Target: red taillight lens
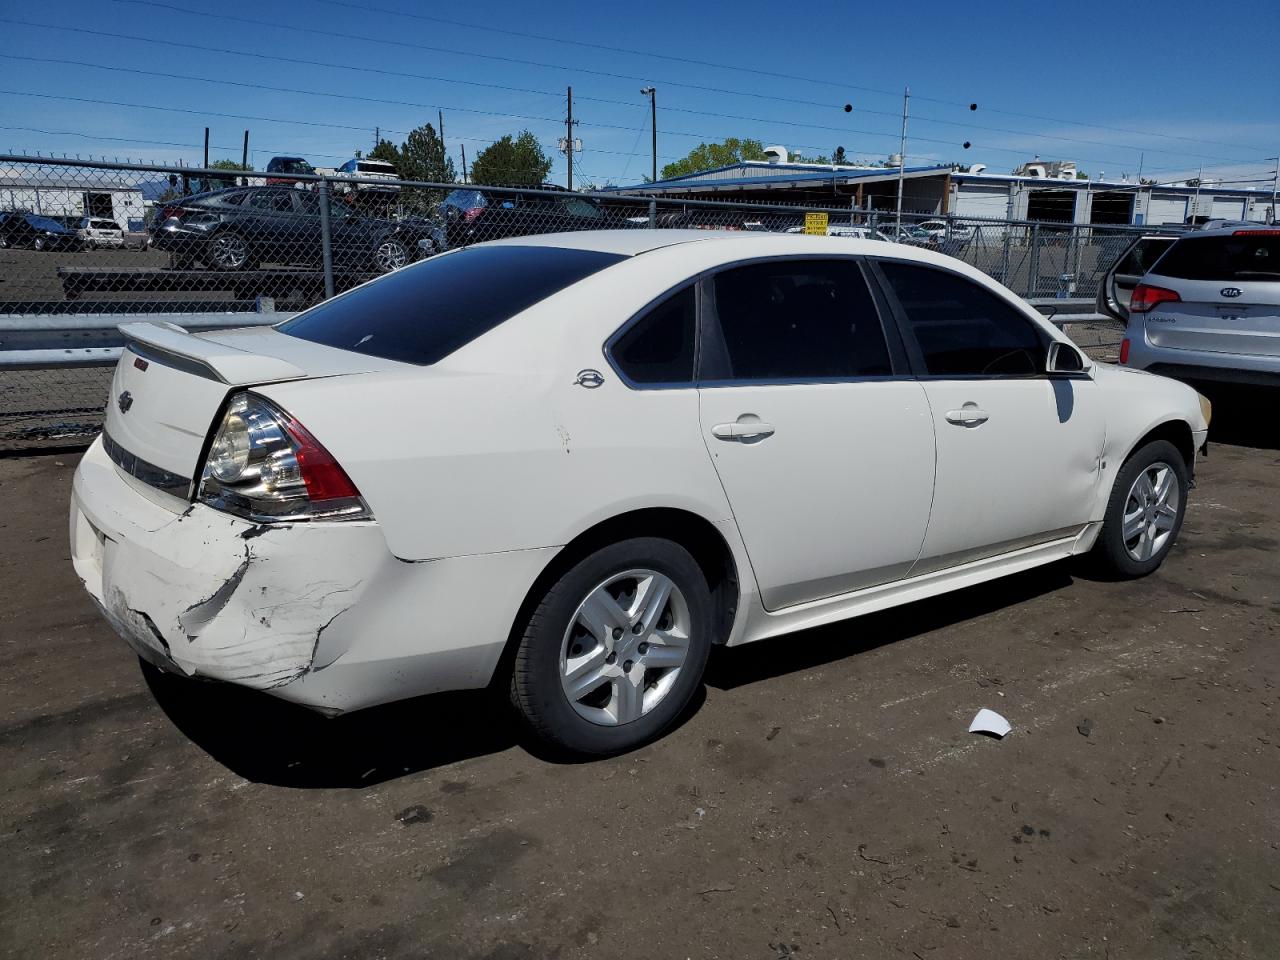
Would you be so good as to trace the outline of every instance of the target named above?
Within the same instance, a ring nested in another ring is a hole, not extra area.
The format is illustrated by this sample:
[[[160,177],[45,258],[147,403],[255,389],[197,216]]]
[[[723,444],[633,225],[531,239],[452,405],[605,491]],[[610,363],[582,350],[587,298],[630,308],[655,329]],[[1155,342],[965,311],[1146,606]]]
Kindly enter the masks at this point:
[[[465,211],[463,216],[464,222],[470,223],[479,217],[483,211],[484,207],[474,207]]]
[[[1280,229],[1245,229],[1233,231],[1233,236],[1280,236]]]
[[[1178,302],[1182,299],[1176,291],[1140,283],[1134,288],[1129,307],[1130,312],[1144,313],[1149,311],[1160,303],[1169,302]]]
[[[323,506],[324,501],[346,500],[360,497],[359,492],[343,469],[326,449],[295,418],[287,417],[281,424],[293,442],[294,451],[305,487],[313,506]]]
[[[1128,362],[1130,347],[1130,339],[1126,337],[1122,341],[1119,353],[1119,363],[1125,366]]]

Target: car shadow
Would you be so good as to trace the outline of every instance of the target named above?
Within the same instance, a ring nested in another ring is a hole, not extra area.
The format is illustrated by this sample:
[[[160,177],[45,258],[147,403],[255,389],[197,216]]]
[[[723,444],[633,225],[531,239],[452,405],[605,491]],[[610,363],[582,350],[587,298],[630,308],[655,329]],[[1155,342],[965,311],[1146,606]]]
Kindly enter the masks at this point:
[[[213,759],[244,779],[263,784],[302,789],[368,788],[387,781],[518,747],[538,759],[557,764],[589,763],[591,759],[558,753],[530,736],[516,718],[502,692],[495,689],[451,692],[413,698],[330,718],[264,693],[228,684],[164,674],[144,664],[142,673],[159,707],[179,731]],[[679,729],[705,702],[705,688],[700,684],[693,699],[668,731]]]
[[[705,675],[706,684],[717,689],[728,690],[802,670],[824,665],[911,637],[956,624],[1071,586],[1076,569],[1073,561],[1064,561],[935,597],[813,629],[783,635],[737,647],[715,649]]]
[[[1200,382],[1194,382],[1193,386],[1211,401],[1213,408],[1209,432],[1210,456],[1214,444],[1235,445],[1259,449],[1280,450],[1280,423],[1274,415],[1274,410],[1278,389],[1274,387],[1253,386]]]

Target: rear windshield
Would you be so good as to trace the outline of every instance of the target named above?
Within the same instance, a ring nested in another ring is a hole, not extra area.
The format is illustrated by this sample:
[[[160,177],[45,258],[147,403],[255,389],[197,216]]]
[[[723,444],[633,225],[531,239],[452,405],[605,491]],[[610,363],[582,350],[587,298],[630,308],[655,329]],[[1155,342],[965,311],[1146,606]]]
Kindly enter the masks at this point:
[[[1152,269],[1158,275],[1177,279],[1223,281],[1280,280],[1280,231],[1261,235],[1188,237],[1179,240],[1160,258]]]
[[[499,246],[459,250],[406,268],[326,302],[280,325],[277,329],[301,339],[377,357],[416,364],[432,364],[534,304],[600,270],[625,259],[623,255],[593,251],[531,246]]]

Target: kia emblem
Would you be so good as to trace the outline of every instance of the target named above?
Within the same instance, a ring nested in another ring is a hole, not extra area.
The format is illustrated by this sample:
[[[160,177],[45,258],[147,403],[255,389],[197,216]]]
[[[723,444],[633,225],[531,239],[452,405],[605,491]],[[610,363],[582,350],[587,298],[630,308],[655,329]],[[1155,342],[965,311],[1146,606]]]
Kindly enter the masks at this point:
[[[1239,287],[1224,287],[1220,291],[1221,296],[1225,298],[1237,298],[1241,296],[1243,292]]]
[[[127,413],[133,404],[133,398],[130,392],[126,390],[119,395],[117,399],[117,404],[122,414]]]

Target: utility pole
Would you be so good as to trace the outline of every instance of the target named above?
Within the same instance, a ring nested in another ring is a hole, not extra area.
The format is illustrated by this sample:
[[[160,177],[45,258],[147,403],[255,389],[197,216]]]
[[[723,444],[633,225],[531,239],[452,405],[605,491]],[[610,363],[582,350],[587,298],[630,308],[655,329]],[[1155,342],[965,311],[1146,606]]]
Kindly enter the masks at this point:
[[[469,182],[465,149],[465,144],[460,145],[462,163],[463,183],[467,183]]]
[[[444,136],[444,128],[443,115],[442,110],[438,112],[439,125],[438,132],[439,140],[442,152],[442,156],[447,153]]]
[[[1268,223],[1275,224],[1280,221],[1280,211],[1277,210],[1277,199],[1280,194],[1280,156],[1273,158],[1267,158],[1276,162],[1275,172],[1273,176],[1273,186],[1270,215],[1268,219]]]
[[[648,96],[651,103],[651,123],[652,145],[652,165],[651,182],[657,182],[657,143],[656,120],[656,88],[652,86],[641,89],[642,95]]]
[[[904,91],[903,110],[898,169],[896,210],[896,239],[900,238],[902,223],[902,214],[906,145],[908,122],[909,98],[909,86],[905,86]]]
[[[246,128],[244,132],[242,154],[242,169],[248,171],[249,132]]]
[[[574,135],[573,131],[574,123],[572,115],[572,89],[570,85],[567,89],[566,145],[567,171],[567,190],[573,191],[573,169]]]
[[[1203,164],[1199,169],[1194,197],[1192,210],[1190,218],[1192,226],[1196,226],[1196,219],[1198,215],[1198,200],[1203,177]]]
[[[208,169],[209,163],[209,140],[210,132],[208,127],[204,127],[203,169]]]
[[[380,132],[380,127],[376,126],[375,129],[375,136],[374,149],[376,149],[378,145],[381,141]]]

